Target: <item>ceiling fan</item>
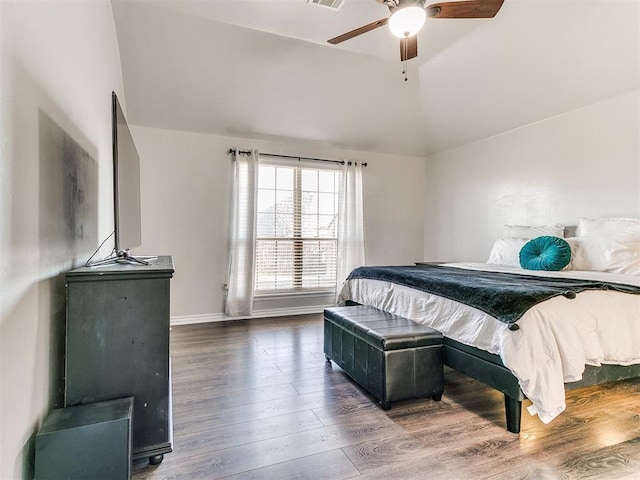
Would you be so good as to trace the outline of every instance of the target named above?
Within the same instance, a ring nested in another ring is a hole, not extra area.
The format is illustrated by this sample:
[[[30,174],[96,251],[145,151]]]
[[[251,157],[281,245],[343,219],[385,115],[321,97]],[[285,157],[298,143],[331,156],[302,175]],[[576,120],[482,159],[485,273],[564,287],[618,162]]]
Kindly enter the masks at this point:
[[[435,18],[451,18],[455,19],[470,18],[493,18],[501,8],[504,0],[468,0],[438,3],[425,6],[426,0],[376,0],[388,7],[390,11],[390,16],[365,25],[328,40],[329,44],[337,44],[388,24],[393,34],[400,38],[400,50],[401,62],[417,56],[417,33],[424,24],[426,17]]]

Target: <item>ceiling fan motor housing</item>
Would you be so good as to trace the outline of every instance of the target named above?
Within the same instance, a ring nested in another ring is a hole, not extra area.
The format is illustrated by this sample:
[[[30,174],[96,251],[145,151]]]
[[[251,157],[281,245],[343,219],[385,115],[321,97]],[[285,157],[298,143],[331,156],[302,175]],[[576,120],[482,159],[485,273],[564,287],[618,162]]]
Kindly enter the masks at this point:
[[[391,12],[397,9],[412,6],[417,6],[423,8],[426,0],[377,0],[378,2],[383,4],[388,7]]]

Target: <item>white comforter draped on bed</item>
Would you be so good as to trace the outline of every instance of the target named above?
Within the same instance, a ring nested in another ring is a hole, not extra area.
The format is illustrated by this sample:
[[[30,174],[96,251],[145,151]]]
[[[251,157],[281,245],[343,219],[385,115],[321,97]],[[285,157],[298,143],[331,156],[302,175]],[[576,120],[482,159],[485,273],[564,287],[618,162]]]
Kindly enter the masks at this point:
[[[543,422],[548,423],[565,409],[564,382],[580,381],[585,365],[617,364],[626,365],[640,363],[640,296],[610,291],[588,291],[577,294],[576,299],[568,299],[562,296],[552,298],[528,310],[518,322],[520,330],[510,331],[504,323],[472,307],[421,291],[379,280],[355,279],[346,282],[339,296],[339,303],[349,299],[406,317],[434,328],[454,340],[500,355],[503,362],[516,376],[524,393],[532,402],[532,412],[537,413]],[[468,269],[599,280],[636,285],[640,285],[640,277],[596,272],[569,271],[553,272],[533,272],[511,267],[472,263],[457,263],[445,265]]]

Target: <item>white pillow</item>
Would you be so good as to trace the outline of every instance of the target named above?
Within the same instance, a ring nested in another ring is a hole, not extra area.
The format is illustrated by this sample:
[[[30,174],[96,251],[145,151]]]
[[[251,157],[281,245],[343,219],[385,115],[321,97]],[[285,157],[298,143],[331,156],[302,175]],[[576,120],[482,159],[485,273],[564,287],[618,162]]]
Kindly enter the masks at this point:
[[[571,240],[576,240],[577,246],[574,254],[572,247],[572,254],[571,269],[576,270],[598,271],[634,275],[640,275],[640,236],[634,239],[609,238],[605,236],[582,236]]]
[[[500,238],[495,241],[487,261],[488,264],[497,264],[520,267],[519,253],[522,248],[530,239],[524,238]]]
[[[563,268],[562,270],[576,270],[573,266],[574,259],[575,259],[578,254],[578,249],[579,247],[577,239],[574,237],[570,237],[564,239],[569,245],[571,249],[571,259],[568,265]]]
[[[558,224],[552,225],[542,225],[538,226],[522,225],[505,225],[506,238],[519,238],[530,239],[542,236],[552,236],[564,238],[564,225]]]
[[[577,237],[590,236],[596,236],[614,238],[619,238],[624,237],[625,239],[640,238],[640,220],[632,218],[601,218],[597,219],[581,218],[578,225],[577,232]]]

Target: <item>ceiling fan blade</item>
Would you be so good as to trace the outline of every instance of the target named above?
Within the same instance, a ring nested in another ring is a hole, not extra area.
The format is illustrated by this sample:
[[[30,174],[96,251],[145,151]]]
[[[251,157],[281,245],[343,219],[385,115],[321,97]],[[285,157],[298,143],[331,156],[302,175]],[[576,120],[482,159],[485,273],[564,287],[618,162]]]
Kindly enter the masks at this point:
[[[438,18],[493,18],[501,8],[504,0],[468,0],[464,1],[457,1],[442,3],[436,3],[426,7],[427,17]]]
[[[355,29],[351,31],[338,36],[327,41],[332,44],[337,44],[355,37],[370,31],[387,24],[389,18],[384,18],[371,23]]]
[[[413,35],[413,36],[400,39],[400,51],[401,61],[409,60],[417,56],[417,35]]]

